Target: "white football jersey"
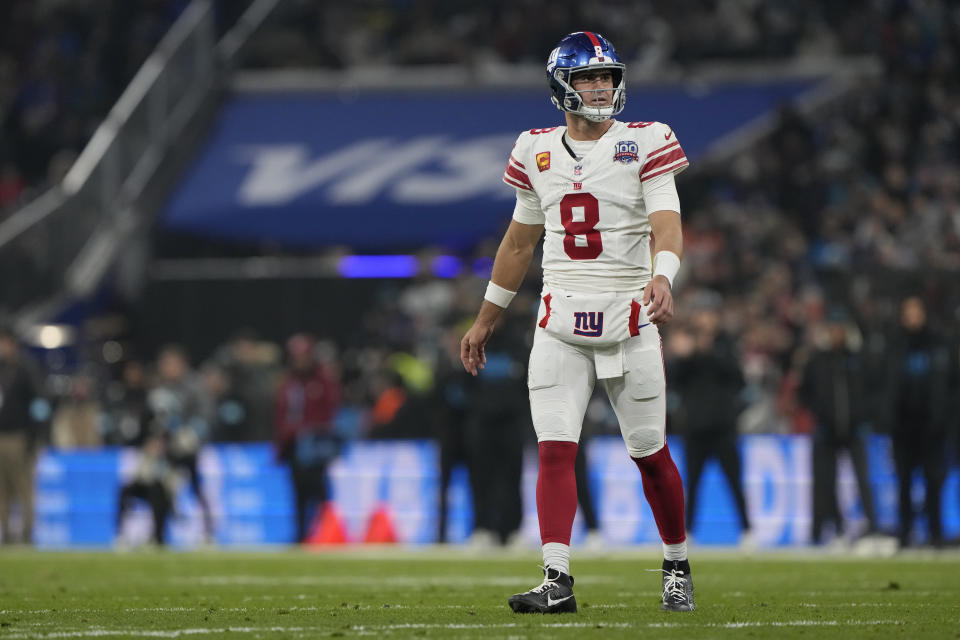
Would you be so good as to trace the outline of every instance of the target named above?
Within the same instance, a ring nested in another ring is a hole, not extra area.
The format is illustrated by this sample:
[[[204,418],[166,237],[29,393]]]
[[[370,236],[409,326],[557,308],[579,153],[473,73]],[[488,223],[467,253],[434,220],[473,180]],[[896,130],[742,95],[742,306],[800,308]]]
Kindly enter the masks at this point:
[[[565,126],[525,131],[518,138],[507,165],[503,180],[517,189],[518,203],[513,216],[519,223],[544,224],[543,277],[545,284],[572,291],[632,291],[641,289],[651,278],[650,225],[644,195],[644,183],[667,173],[677,173],[688,166],[688,160],[669,126],[658,122],[615,122],[579,162],[564,140]]]

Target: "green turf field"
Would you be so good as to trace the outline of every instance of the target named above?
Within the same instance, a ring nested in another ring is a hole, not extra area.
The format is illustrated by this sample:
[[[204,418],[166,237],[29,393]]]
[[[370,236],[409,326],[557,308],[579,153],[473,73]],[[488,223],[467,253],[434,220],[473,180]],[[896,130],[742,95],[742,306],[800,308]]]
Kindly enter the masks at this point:
[[[381,636],[385,637],[568,638],[585,636],[667,638],[960,638],[960,553],[904,554],[891,559],[864,560],[820,555],[760,553],[748,558],[733,554],[701,553],[692,557],[698,610],[691,613],[666,613],[659,610],[659,577],[644,570],[660,565],[656,549],[573,557],[579,614],[552,616],[512,614],[505,602],[509,595],[539,584],[538,552],[479,555],[453,549],[311,552],[201,552],[65,553],[0,550],[0,639],[121,637],[292,638]]]

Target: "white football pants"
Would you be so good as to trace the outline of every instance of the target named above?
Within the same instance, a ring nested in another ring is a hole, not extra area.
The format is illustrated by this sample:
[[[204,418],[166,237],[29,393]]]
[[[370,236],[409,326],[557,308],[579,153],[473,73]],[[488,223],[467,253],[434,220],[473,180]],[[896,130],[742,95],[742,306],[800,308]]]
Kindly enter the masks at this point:
[[[537,327],[529,361],[528,382],[532,418],[538,441],[579,441],[583,419],[597,379],[598,348],[566,343]],[[636,458],[652,455],[664,446],[666,409],[665,376],[661,342],[657,326],[650,324],[640,329],[640,334],[620,344],[617,365],[622,361],[622,372],[618,376],[601,379],[619,422],[623,438],[630,456]],[[606,360],[603,368],[609,371],[610,348],[602,357]]]

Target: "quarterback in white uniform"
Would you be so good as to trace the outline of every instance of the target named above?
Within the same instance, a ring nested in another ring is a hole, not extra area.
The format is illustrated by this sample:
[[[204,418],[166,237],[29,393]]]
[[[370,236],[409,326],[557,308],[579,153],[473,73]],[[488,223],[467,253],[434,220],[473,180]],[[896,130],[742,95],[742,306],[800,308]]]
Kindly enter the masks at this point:
[[[498,318],[519,287],[540,238],[544,235],[542,300],[529,365],[528,383],[532,416],[539,443],[537,498],[545,572],[543,584],[508,600],[514,612],[572,613],[577,609],[570,572],[570,535],[577,504],[574,465],[585,409],[597,381],[603,385],[618,418],[627,450],[641,471],[644,491],[663,542],[662,609],[688,612],[695,607],[684,527],[682,482],[665,442],[665,379],[658,327],[673,317],[672,284],[682,257],[682,229],[674,175],[689,164],[672,128],[659,122],[620,122],[613,119],[625,106],[624,67],[608,40],[590,31],[567,35],[551,54],[546,67],[554,104],[564,113],[566,125],[522,132],[510,154],[503,180],[517,190],[517,200],[512,220],[498,250],[484,302],[474,324],[461,340],[461,358],[466,370],[475,376],[485,365],[484,347]]]

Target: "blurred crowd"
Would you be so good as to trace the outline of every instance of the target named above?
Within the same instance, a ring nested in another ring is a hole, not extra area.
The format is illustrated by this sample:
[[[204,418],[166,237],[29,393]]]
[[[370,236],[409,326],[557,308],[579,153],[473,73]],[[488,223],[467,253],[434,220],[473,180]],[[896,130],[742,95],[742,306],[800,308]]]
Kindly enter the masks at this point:
[[[346,68],[371,65],[542,63],[560,35],[589,26],[610,38],[630,67],[682,75],[684,67],[704,62],[748,60],[782,60],[864,54],[879,55],[915,70],[938,64],[947,68],[953,63],[947,40],[957,33],[957,8],[941,0],[906,0],[778,2],[755,0],[671,0],[578,2],[533,0],[513,2],[414,0],[369,0],[347,3],[307,0],[282,1],[265,26],[256,33],[245,51],[244,66]],[[61,178],[134,74],[190,0],[9,0],[0,7],[0,151],[0,215]],[[214,1],[220,32],[233,24],[250,0]]]
[[[4,129],[0,142],[0,213],[35,195],[37,191],[60,180],[135,73],[165,32],[185,3],[141,0],[136,2],[88,2],[11,0],[0,9],[0,121]]]
[[[405,0],[368,0],[349,4],[295,0],[284,5],[265,30],[255,39],[247,57],[247,65],[268,67],[289,66],[340,68],[365,65],[465,64],[542,62],[562,34],[588,28],[601,32],[614,42],[621,57],[629,64],[655,70],[674,63],[684,65],[705,61],[829,56],[870,52],[878,48],[886,13],[895,2],[773,2],[758,0],[672,0],[575,2],[568,0],[477,1]]]
[[[960,321],[960,292],[953,284],[960,269],[960,179],[956,170],[960,156],[960,14],[941,5],[940,27],[923,11],[900,13],[885,31],[884,74],[827,108],[806,116],[784,106],[772,135],[724,167],[715,167],[688,183],[680,181],[685,205],[685,281],[680,293],[684,309],[718,305],[725,330],[737,337],[747,379],[790,390],[798,356],[818,342],[817,327],[831,308],[842,308],[861,334],[864,349],[879,357],[886,349],[884,336],[899,323],[900,303],[907,296],[918,295],[929,305],[931,327],[952,338]],[[781,399],[778,415],[784,422],[777,430],[797,430],[799,416]],[[916,3],[932,9],[938,3]]]
[[[13,207],[26,202],[62,178],[131,79],[190,0],[5,0],[0,6],[0,214],[0,221]],[[216,1],[219,28],[232,24],[250,0]]]
[[[325,472],[345,441],[356,438],[426,438],[439,444],[441,488],[447,488],[456,465],[465,465],[473,492],[476,534],[493,543],[508,543],[518,536],[522,511],[520,481],[524,449],[533,443],[526,389],[526,365],[539,303],[537,273],[530,274],[486,351],[487,366],[477,378],[465,373],[459,359],[459,340],[474,317],[486,280],[471,272],[452,279],[425,275],[410,280],[385,281],[368,313],[357,319],[358,330],[347,340],[297,333],[279,344],[243,329],[211,352],[194,359],[179,345],[165,345],[149,361],[131,357],[130,346],[107,342],[76,371],[41,376],[26,351],[7,348],[0,352],[0,385],[7,393],[0,415],[0,431],[23,429],[30,449],[46,444],[64,450],[112,445],[140,447],[141,463],[121,499],[121,517],[129,496],[153,500],[159,523],[168,517],[171,487],[188,482],[210,522],[197,472],[197,454],[203,445],[213,442],[273,441],[276,462],[289,466],[296,499],[298,540],[306,539],[312,511],[329,497]],[[793,314],[782,318],[773,306],[758,314],[747,335],[719,294],[688,281],[679,294],[684,301],[677,321],[664,330],[670,432],[686,436],[690,529],[694,528],[697,482],[708,458],[717,457],[733,488],[744,531],[750,531],[736,442],[740,433],[807,433],[814,438],[814,540],[844,531],[836,496],[837,454],[848,450],[856,470],[869,528],[859,533],[879,533],[864,454],[870,432],[890,435],[904,509],[912,509],[912,470],[923,472],[928,488],[926,507],[932,524],[941,522],[939,494],[952,458],[946,445],[960,436],[960,351],[956,337],[937,327],[925,301],[918,294],[896,300],[893,322],[859,322],[854,308],[817,299],[783,303]],[[619,434],[617,420],[600,391],[588,406],[582,448],[597,434]],[[21,352],[21,378],[34,381],[16,404],[9,372]],[[910,513],[902,513],[901,544],[911,545]],[[442,491],[439,539],[445,540],[446,491]],[[931,524],[932,543],[943,542],[939,528]]]
[[[188,481],[210,522],[197,475],[197,455],[205,443],[272,441],[276,462],[289,466],[296,500],[298,540],[307,537],[311,511],[327,499],[326,469],[346,440],[357,438],[434,438],[440,443],[445,487],[456,464],[465,464],[469,470],[478,507],[477,524],[505,538],[519,527],[521,515],[519,490],[523,445],[532,435],[526,406],[525,359],[538,297],[528,292],[521,296],[496,345],[490,345],[486,375],[472,379],[459,364],[459,337],[475,312],[485,281],[472,274],[453,280],[423,276],[398,287],[386,281],[370,312],[358,320],[358,332],[349,340],[320,339],[306,332],[293,334],[279,344],[244,328],[209,353],[194,355],[178,344],[166,344],[148,358],[137,358],[135,345],[112,340],[79,345],[82,355],[76,367],[56,364],[53,351],[27,348],[10,329],[0,329],[0,446],[7,434],[16,445],[10,459],[30,460],[41,447],[70,450],[120,446],[140,448],[140,463],[121,492],[119,522],[131,498],[142,498],[154,505],[156,542],[163,543],[163,525],[172,508],[172,489]],[[32,474],[27,464],[19,476]],[[4,484],[0,496],[10,497]],[[25,492],[28,483],[16,482]]]

